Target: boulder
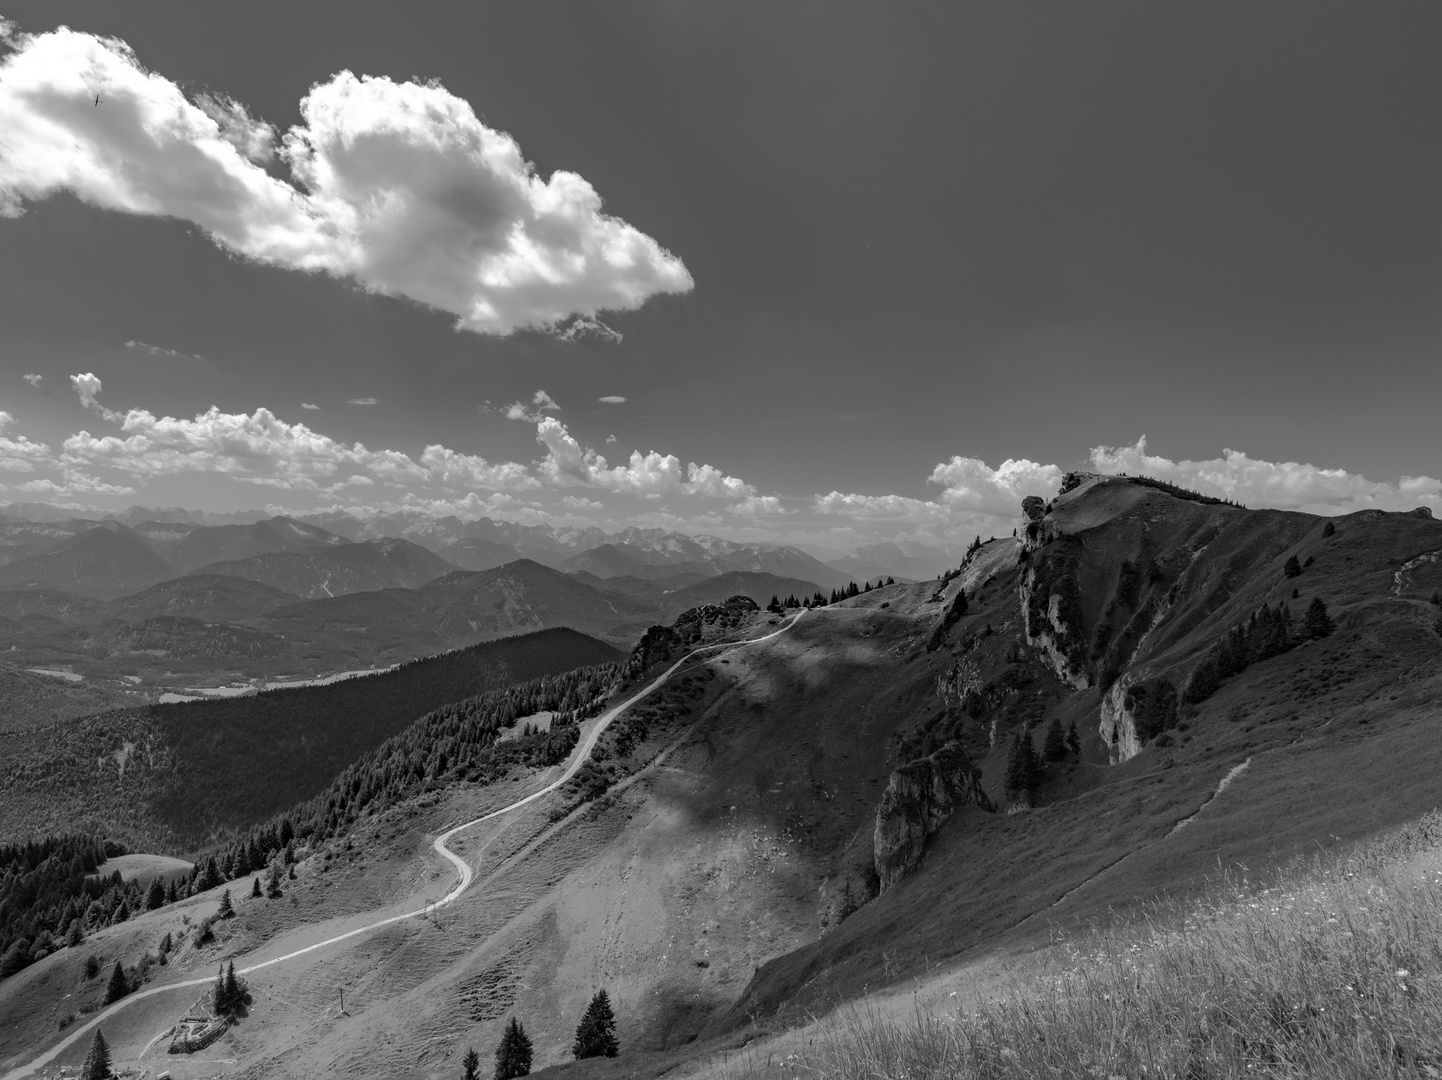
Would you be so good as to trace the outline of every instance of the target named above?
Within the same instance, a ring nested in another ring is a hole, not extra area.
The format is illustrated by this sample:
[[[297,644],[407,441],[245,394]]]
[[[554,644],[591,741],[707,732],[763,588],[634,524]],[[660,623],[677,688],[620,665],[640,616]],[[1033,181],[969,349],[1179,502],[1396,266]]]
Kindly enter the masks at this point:
[[[980,776],[959,742],[950,741],[930,755],[910,762],[892,773],[878,808],[874,832],[874,859],[882,893],[920,864],[925,842],[955,810],[966,805],[975,805],[990,811],[994,808],[980,786]]]
[[[1434,515],[1430,507],[1421,506],[1416,508],[1411,512],[1413,516],[1425,519],[1432,519]]]

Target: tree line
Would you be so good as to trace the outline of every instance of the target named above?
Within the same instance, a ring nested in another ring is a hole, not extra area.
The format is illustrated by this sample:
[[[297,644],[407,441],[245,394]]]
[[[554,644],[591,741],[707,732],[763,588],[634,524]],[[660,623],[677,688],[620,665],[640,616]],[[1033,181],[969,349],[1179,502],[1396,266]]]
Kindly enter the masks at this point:
[[[809,598],[797,598],[793,593],[783,600],[775,593],[766,607],[767,612],[778,613],[794,609],[823,607],[881,588],[895,584],[894,578],[888,576],[884,582],[879,579],[874,587],[869,581],[860,586],[852,580],[845,588],[831,589],[829,596],[819,590]]]

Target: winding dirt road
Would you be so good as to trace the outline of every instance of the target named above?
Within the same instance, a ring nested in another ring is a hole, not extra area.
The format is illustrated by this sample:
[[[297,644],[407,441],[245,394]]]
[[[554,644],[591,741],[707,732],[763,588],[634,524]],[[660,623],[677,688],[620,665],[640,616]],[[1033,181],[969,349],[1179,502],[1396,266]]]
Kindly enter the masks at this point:
[[[546,796],[570,780],[589,758],[599,737],[609,725],[635,703],[650,695],[690,660],[705,653],[744,647],[773,639],[791,630],[809,609],[803,609],[772,633],[739,642],[725,642],[700,647],[687,653],[641,690],[601,714],[573,752],[570,762],[560,777],[531,794],[506,806],[449,829],[434,839],[433,848],[442,857],[454,865],[459,875],[459,881],[444,897],[415,910],[383,919],[266,961],[235,970],[239,976],[265,969],[404,920],[425,916],[459,899],[474,880],[474,872],[468,863],[449,848],[448,841],[456,835],[483,823],[513,812]],[[20,1080],[48,1064],[76,1041],[119,1011],[141,1000],[163,993],[214,984],[213,975],[150,987],[133,993],[104,1009],[35,1059],[6,1073],[0,1080]]]

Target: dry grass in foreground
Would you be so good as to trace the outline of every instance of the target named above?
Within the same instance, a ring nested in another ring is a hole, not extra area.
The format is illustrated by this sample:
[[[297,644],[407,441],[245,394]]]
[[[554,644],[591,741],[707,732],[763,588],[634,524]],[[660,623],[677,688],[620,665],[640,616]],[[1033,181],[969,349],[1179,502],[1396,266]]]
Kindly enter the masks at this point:
[[[993,998],[967,1006],[953,995],[929,1009],[921,992],[912,1016],[899,1021],[866,1003],[840,1011],[815,1024],[806,1050],[763,1068],[755,1054],[731,1061],[731,1075],[774,1074],[777,1068],[829,1078],[1062,1078],[1216,1080],[1233,1077],[1442,1077],[1442,813],[1435,811],[1407,828],[1344,858],[1299,864],[1268,888],[1249,887],[1244,875],[1231,875],[1201,904],[1156,908],[1140,923],[1060,947],[1025,976],[1013,977]]]

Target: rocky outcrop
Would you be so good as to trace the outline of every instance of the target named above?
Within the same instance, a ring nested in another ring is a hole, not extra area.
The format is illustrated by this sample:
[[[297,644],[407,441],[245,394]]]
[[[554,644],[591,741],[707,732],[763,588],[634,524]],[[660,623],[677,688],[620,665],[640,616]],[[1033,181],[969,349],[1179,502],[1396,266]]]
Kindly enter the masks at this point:
[[[1077,689],[1085,689],[1092,683],[1085,662],[1084,647],[1074,615],[1069,612],[1065,593],[1048,591],[1045,584],[1038,580],[1037,568],[1034,561],[1022,576],[1019,591],[1027,644],[1041,651],[1058,678]],[[1062,581],[1063,588],[1069,583]]]
[[[749,596],[735,595],[718,605],[710,604],[689,610],[680,615],[670,627],[655,625],[648,629],[633,649],[622,672],[623,679],[629,680],[640,675],[656,664],[676,659],[686,652],[710,641],[720,639],[724,634],[741,626],[760,608]]]
[[[980,786],[980,777],[960,743],[952,740],[929,756],[908,763],[892,773],[878,808],[874,832],[874,859],[882,893],[920,865],[925,842],[953,812],[964,805],[975,805],[990,811],[994,808]]]
[[[1110,764],[1116,764],[1128,760],[1141,752],[1141,744],[1137,735],[1136,718],[1128,704],[1128,690],[1136,679],[1135,673],[1127,673],[1120,677],[1103,698],[1100,710],[1099,735],[1109,751]]]

